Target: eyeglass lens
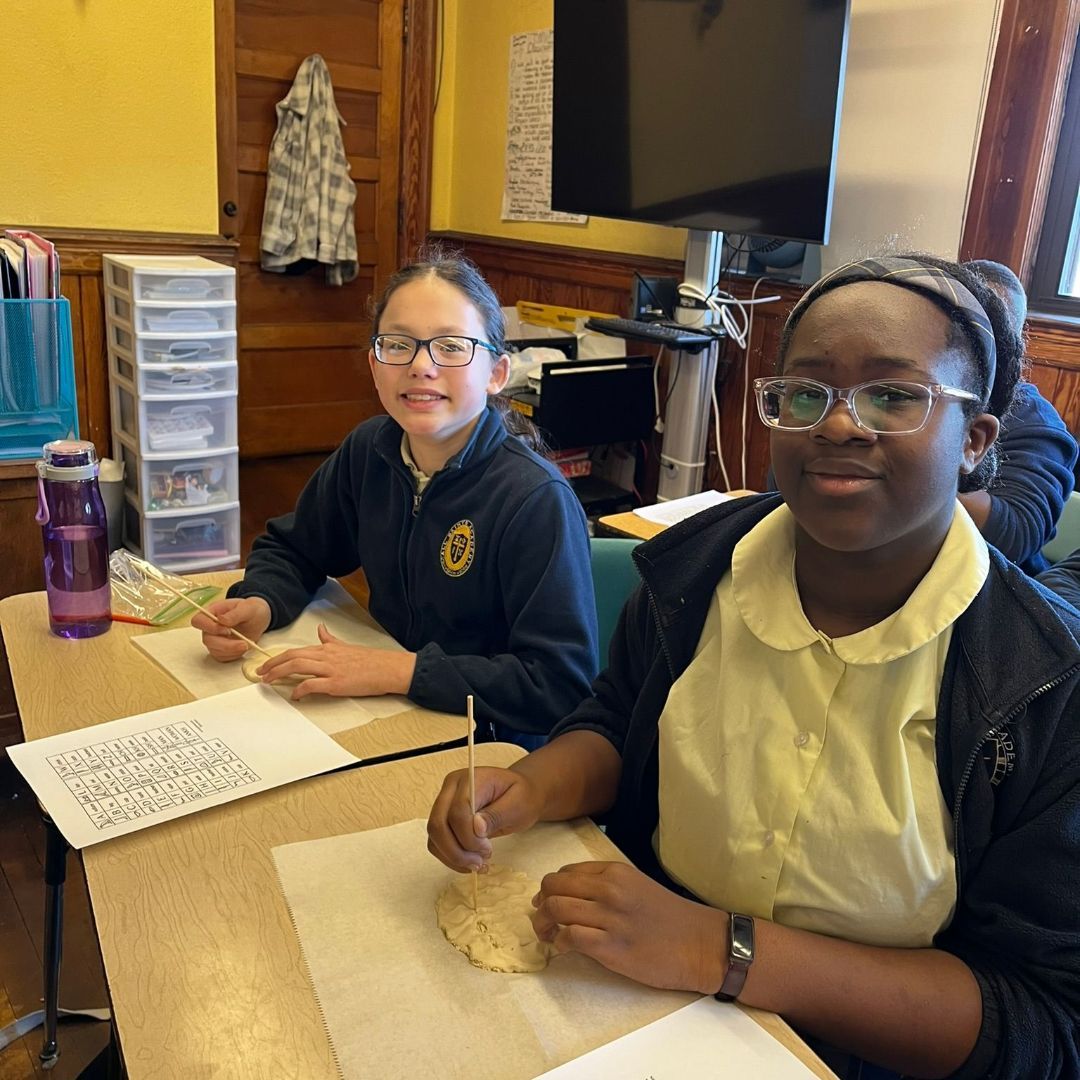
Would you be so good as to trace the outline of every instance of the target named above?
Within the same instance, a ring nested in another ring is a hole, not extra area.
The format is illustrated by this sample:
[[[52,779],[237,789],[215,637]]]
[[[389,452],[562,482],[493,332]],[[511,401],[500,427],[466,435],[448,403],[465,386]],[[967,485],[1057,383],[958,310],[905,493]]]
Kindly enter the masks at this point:
[[[451,336],[441,336],[431,339],[427,344],[432,358],[439,366],[465,366],[473,359],[474,343],[470,338]],[[417,339],[404,335],[378,335],[374,344],[377,359],[382,363],[403,365],[411,363],[417,354],[422,343]]]
[[[917,430],[926,420],[933,399],[929,388],[913,383],[882,383],[863,384],[849,398],[851,409],[860,423],[867,429],[880,433],[899,433]],[[763,386],[762,397],[765,415],[768,421],[778,427],[792,429],[808,428],[822,420],[836,396],[820,385],[798,380],[776,380]]]

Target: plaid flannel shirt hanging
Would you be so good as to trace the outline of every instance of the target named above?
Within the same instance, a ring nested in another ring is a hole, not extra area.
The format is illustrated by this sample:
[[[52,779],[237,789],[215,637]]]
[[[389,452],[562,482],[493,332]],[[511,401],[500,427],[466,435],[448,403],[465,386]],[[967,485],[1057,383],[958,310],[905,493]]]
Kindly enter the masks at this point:
[[[261,265],[264,270],[281,273],[303,260],[325,264],[327,284],[341,285],[358,277],[358,260],[354,214],[356,187],[350,176],[339,124],[345,124],[337,110],[327,64],[317,53],[302,61],[289,94],[277,104],[278,124],[268,157],[267,188],[261,235]]]

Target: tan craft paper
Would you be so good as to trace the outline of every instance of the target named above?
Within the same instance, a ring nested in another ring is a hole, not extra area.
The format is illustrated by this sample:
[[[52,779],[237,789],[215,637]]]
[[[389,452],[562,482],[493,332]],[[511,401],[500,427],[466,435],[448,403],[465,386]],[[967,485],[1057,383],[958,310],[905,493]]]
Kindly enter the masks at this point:
[[[202,644],[200,632],[190,626],[138,635],[132,639],[135,645],[198,699],[250,685],[243,675],[242,662],[221,663],[209,657]],[[350,643],[397,650],[401,648],[352,598],[337,581],[328,580],[302,614],[290,625],[264,635],[260,644],[271,650],[275,644],[318,643],[317,626],[324,622],[331,633]],[[295,706],[325,733],[332,734],[362,726],[374,719],[398,714],[413,707],[407,698],[393,695],[373,698],[337,698],[324,695],[310,695]],[[286,697],[293,691],[290,686],[283,689]]]
[[[450,1080],[509,1080],[532,1077],[688,1004],[697,995],[653,990],[629,981],[580,956],[555,957],[542,973],[502,974],[479,970],[447,942],[436,924],[435,901],[452,873],[426,851],[426,823],[415,819],[387,828],[276,847],[273,855],[335,1056],[345,1080],[373,1077],[436,1076]],[[542,824],[524,834],[496,840],[496,860],[538,880],[564,864],[595,858],[569,824]]]

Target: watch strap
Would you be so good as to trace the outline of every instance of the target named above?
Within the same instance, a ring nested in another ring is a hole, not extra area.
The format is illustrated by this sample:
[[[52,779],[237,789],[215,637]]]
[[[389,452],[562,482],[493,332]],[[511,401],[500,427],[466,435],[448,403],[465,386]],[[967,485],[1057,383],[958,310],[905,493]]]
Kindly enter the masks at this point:
[[[721,1001],[735,1001],[742,991],[749,968],[754,959],[755,949],[755,932],[754,921],[752,917],[732,912],[729,917],[729,933],[728,966],[721,988],[714,996]]]

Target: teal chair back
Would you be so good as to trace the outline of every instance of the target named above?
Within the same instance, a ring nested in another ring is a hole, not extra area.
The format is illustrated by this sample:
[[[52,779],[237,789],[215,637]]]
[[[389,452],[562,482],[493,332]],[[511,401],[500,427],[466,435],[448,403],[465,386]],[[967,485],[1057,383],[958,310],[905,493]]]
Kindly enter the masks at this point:
[[[1073,492],[1065,504],[1061,517],[1058,521],[1056,535],[1042,550],[1043,555],[1052,563],[1059,561],[1080,547],[1080,492]]]
[[[607,667],[608,647],[623,605],[640,581],[631,553],[640,541],[628,539],[594,537],[590,541],[591,564],[598,621],[598,640],[600,669]]]

